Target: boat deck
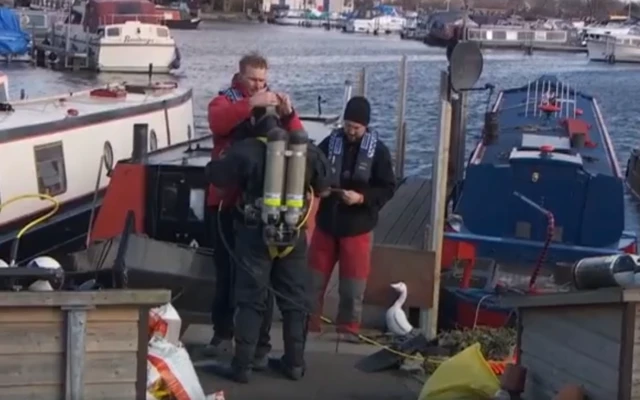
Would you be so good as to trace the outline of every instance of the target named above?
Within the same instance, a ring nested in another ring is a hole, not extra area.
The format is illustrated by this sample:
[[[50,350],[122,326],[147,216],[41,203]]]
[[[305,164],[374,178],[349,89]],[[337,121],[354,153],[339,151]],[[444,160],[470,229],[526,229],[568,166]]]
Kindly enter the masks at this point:
[[[619,167],[611,145],[609,136],[594,98],[558,81],[555,77],[543,77],[522,87],[503,91],[497,105],[497,111],[499,115],[499,135],[494,143],[484,146],[483,151],[475,154],[472,163],[500,165],[509,163],[512,149],[538,148],[543,145],[551,145],[557,151],[582,155],[583,168],[591,173],[612,176],[619,176]],[[587,124],[587,144],[578,148],[571,145],[568,130],[564,124],[566,119],[575,120],[579,124]],[[539,109],[542,98],[550,93],[557,97],[560,109],[547,115]]]
[[[191,98],[192,93],[191,89],[167,86],[163,88],[152,88],[140,93],[127,91],[126,95],[121,97],[98,96],[92,95],[90,90],[67,93],[56,96],[13,101],[9,102],[14,112],[0,112],[2,133],[0,135],[0,140],[10,140],[19,138],[35,130],[39,134],[48,129],[54,129],[48,124],[65,122],[64,126],[59,126],[54,130],[70,129],[74,128],[73,120],[86,124],[88,118],[90,123],[97,123],[106,120],[129,117],[167,108],[186,102]]]
[[[250,384],[238,384],[219,377],[207,370],[208,360],[197,361],[196,355],[192,358],[206,395],[223,390],[226,400],[247,399],[276,400],[317,399],[342,399],[347,400],[374,399],[416,400],[422,384],[415,379],[396,371],[368,374],[359,371],[353,366],[362,358],[379,350],[378,348],[364,344],[340,343],[336,350],[335,335],[311,336],[307,343],[306,359],[308,371],[302,381],[293,382],[271,371],[254,373]],[[211,334],[210,326],[192,326],[183,338],[188,348],[198,347],[208,342]],[[278,323],[272,328],[273,348],[272,354],[277,355],[282,353],[281,328]]]

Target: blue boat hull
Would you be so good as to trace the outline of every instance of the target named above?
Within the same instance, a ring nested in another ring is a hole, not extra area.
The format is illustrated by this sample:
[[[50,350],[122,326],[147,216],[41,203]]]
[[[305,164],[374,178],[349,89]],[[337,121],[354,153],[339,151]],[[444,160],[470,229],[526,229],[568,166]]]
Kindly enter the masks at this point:
[[[476,255],[506,262],[535,263],[545,249],[547,263],[570,262],[589,256],[635,251],[636,234],[624,230],[624,180],[606,127],[595,99],[552,77],[545,76],[522,87],[502,91],[491,113],[496,126],[485,126],[482,140],[473,152],[467,165],[465,179],[453,200],[453,217],[445,234],[446,240],[470,242],[475,246]]]

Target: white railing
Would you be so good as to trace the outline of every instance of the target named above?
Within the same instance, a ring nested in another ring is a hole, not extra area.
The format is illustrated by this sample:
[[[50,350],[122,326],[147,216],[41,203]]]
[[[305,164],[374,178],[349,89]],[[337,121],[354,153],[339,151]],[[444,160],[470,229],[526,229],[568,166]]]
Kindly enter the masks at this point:
[[[526,43],[535,42],[560,43],[564,43],[568,42],[568,32],[560,30],[537,30],[519,29],[497,28],[468,28],[468,39],[477,41],[515,43],[522,42]]]

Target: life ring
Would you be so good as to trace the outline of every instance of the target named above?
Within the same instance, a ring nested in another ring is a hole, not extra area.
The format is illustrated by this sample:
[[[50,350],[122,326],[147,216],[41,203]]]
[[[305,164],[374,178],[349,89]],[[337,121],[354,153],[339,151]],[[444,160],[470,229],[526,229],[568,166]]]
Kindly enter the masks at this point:
[[[22,14],[20,18],[20,22],[23,27],[24,27],[28,26],[30,22],[30,18],[28,15],[24,14]]]

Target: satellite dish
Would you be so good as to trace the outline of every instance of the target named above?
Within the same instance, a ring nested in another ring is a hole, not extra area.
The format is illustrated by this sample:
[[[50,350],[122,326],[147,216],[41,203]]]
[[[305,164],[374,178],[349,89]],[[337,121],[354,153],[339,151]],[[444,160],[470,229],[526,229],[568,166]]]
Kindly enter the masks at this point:
[[[478,43],[474,41],[461,41],[455,45],[451,53],[450,60],[450,79],[452,88],[456,91],[460,91],[472,89],[479,79],[481,75],[483,67],[483,57]]]

